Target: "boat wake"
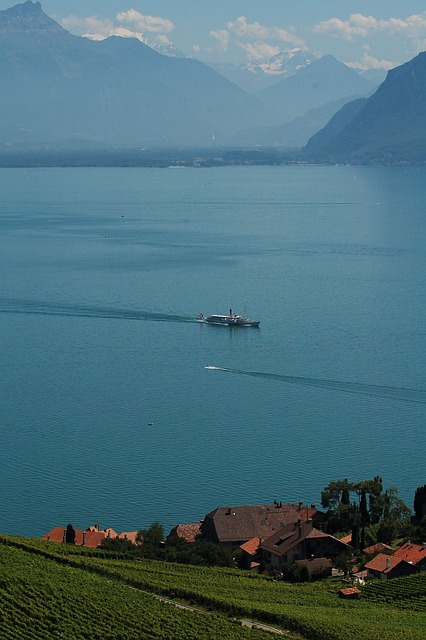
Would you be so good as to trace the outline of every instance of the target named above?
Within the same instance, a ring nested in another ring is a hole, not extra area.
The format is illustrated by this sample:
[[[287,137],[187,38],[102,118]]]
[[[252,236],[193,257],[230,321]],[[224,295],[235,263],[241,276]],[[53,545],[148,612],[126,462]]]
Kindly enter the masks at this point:
[[[108,306],[59,303],[34,300],[11,298],[0,298],[0,313],[17,314],[32,314],[46,316],[57,316],[87,318],[100,318],[126,320],[151,321],[156,322],[170,322],[193,323],[199,322],[199,319],[192,316],[179,315],[170,313],[154,312],[123,307],[115,306]]]
[[[322,389],[329,391],[335,391],[353,394],[360,396],[366,396],[400,401],[419,404],[426,404],[426,390],[409,388],[375,385],[342,381],[296,376],[250,371],[206,365],[206,369],[214,370],[264,379],[270,379],[289,384]]]

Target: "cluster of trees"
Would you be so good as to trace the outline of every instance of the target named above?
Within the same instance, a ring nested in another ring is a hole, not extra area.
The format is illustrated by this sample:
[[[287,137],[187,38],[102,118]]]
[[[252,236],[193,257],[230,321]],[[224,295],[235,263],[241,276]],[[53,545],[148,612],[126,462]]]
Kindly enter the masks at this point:
[[[414,508],[417,522],[413,520],[411,511],[398,495],[398,490],[394,487],[383,489],[383,482],[381,476],[376,476],[372,479],[355,482],[351,482],[347,479],[332,481],[322,490],[321,499],[322,506],[327,509],[327,528],[330,533],[352,533],[352,546],[356,549],[362,549],[371,544],[378,542],[390,544],[398,537],[410,536],[413,540],[423,538],[426,533],[426,520],[422,520],[426,513],[426,486],[417,488],[414,501]]]
[[[136,539],[137,544],[132,544],[129,540],[106,538],[101,542],[101,548],[109,550],[146,558],[186,564],[209,566],[234,566],[233,556],[217,544],[205,541],[187,542],[176,535],[172,535],[165,539],[163,525],[156,521],[151,524],[148,528],[138,531]]]

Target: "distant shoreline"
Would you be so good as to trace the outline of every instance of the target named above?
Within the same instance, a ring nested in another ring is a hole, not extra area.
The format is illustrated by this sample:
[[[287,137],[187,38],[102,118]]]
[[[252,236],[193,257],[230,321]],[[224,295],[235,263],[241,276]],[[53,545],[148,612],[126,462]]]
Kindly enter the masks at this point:
[[[425,162],[410,162],[404,159],[388,159],[377,158],[363,159],[358,162],[341,160],[341,162],[329,161],[304,157],[301,151],[275,148],[250,149],[190,148],[156,149],[134,148],[110,148],[69,149],[63,148],[21,149],[12,148],[7,150],[0,150],[0,168],[143,168],[202,168],[240,166],[325,165],[348,164],[352,165],[423,166]]]
[[[154,149],[134,148],[110,148],[68,149],[64,148],[20,149],[13,148],[9,150],[0,150],[0,168],[61,167],[149,167],[158,168],[181,167],[211,167],[241,165],[275,165],[299,163],[295,153],[276,149],[256,149],[178,148],[169,149],[165,148]]]

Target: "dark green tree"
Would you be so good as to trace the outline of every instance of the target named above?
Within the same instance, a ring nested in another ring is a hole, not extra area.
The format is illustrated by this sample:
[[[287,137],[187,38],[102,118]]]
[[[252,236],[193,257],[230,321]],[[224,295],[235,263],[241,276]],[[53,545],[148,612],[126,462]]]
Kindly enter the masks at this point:
[[[361,489],[360,498],[359,513],[360,511],[361,526],[367,526],[370,522],[370,516],[367,505],[366,488],[363,486]]]
[[[334,565],[337,569],[342,571],[346,575],[348,575],[351,566],[352,558],[352,553],[349,551],[345,551],[338,555],[334,560]]]
[[[352,537],[351,546],[355,549],[360,549],[360,536],[361,518],[359,509],[357,504],[354,502],[352,505],[351,513],[352,529]]]
[[[389,518],[381,521],[378,526],[377,533],[377,541],[390,545],[395,538],[397,534],[397,523],[393,518]]]
[[[164,529],[163,525],[159,521],[155,521],[146,529],[139,530],[136,537],[137,542],[142,543],[146,545],[154,547],[158,547],[164,540]]]
[[[417,519],[419,522],[423,516],[426,516],[426,484],[417,488],[415,492],[414,499],[414,512]]]
[[[300,581],[303,582],[309,582],[310,580],[310,574],[308,568],[304,565],[303,565],[300,572]]]
[[[405,503],[398,495],[398,489],[395,487],[391,487],[386,490],[386,494],[388,502],[388,507],[389,517],[399,521],[404,519],[410,517],[411,512]]]
[[[136,548],[134,544],[130,540],[122,538],[114,537],[116,538],[108,538],[108,537],[101,540],[100,547],[107,550],[112,551],[119,553],[134,553]]]
[[[335,509],[340,504],[350,504],[350,492],[354,490],[354,483],[349,483],[347,479],[343,480],[331,481],[324,489],[321,493],[321,503],[324,508]]]
[[[65,538],[65,542],[69,544],[75,544],[76,533],[72,525],[68,524],[66,528]]]
[[[370,520],[372,524],[378,523],[382,517],[384,505],[383,500],[383,487],[382,478],[379,476],[375,476],[372,481],[371,479],[365,483],[365,487],[369,495],[369,504]]]

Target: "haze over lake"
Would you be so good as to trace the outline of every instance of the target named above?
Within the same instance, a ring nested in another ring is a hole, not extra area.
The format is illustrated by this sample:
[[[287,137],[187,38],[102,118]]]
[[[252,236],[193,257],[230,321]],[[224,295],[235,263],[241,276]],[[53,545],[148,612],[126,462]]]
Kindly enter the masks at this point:
[[[346,477],[354,481],[382,475],[385,487],[396,486],[411,509],[415,488],[425,483],[426,353],[426,168],[285,166],[196,169],[0,169],[2,199],[0,205],[0,391],[1,403],[0,440],[1,532],[40,536],[57,524],[84,527],[94,523],[130,531],[160,519],[168,529],[180,522],[195,522],[216,506],[285,501],[320,502],[321,489],[331,480]],[[233,329],[201,324],[198,313],[225,313],[231,308],[261,321],[260,328]]]

